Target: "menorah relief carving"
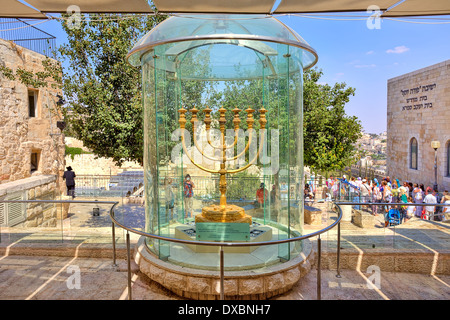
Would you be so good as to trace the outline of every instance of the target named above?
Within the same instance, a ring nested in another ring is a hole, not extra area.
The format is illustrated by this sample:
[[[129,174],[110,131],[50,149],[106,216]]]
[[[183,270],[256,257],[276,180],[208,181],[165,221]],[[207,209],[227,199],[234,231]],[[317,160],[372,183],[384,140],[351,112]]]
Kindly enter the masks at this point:
[[[220,132],[219,145],[214,145],[210,138],[211,124],[212,120],[211,115],[212,110],[208,107],[203,110],[205,115],[203,121],[205,125],[207,144],[215,150],[219,150],[220,157],[206,154],[197,141],[197,128],[199,120],[197,115],[200,110],[195,107],[189,110],[192,114],[191,121],[193,128],[193,138],[195,146],[202,156],[212,161],[220,163],[220,169],[213,169],[207,168],[197,162],[192,158],[187,149],[184,134],[181,134],[182,144],[184,152],[195,166],[204,171],[215,174],[219,174],[219,182],[220,200],[219,205],[213,205],[202,208],[202,214],[195,216],[195,222],[221,222],[252,223],[252,217],[246,214],[244,209],[238,206],[227,204],[226,192],[227,188],[226,174],[233,174],[244,171],[256,162],[261,152],[264,141],[264,135],[261,135],[261,142],[255,156],[245,165],[239,168],[231,169],[226,168],[226,163],[238,159],[246,154],[255,135],[253,128],[255,120],[253,114],[255,110],[251,108],[246,109],[247,115],[246,121],[249,131],[248,141],[243,150],[236,155],[231,157],[227,157],[227,150],[234,148],[237,144],[241,120],[239,116],[241,110],[236,108],[231,111],[234,113],[233,121],[234,131],[234,140],[231,144],[227,145],[225,140],[226,122],[226,111],[223,107],[218,110],[220,116],[218,120]],[[180,130],[184,131],[187,120],[186,115],[187,109],[182,108],[177,111],[180,113],[179,120]],[[267,121],[265,115],[266,109],[262,108],[259,110],[260,116],[260,130],[265,128]]]

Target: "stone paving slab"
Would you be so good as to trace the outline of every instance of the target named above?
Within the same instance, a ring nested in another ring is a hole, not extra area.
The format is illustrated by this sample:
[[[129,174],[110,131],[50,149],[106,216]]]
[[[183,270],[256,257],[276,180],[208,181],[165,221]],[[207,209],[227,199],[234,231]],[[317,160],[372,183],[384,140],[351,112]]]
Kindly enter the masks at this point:
[[[128,300],[126,260],[119,261],[118,266],[113,266],[110,259],[93,259],[64,257],[12,256],[0,257],[0,300]],[[380,276],[379,289],[368,283],[370,275],[349,270],[342,270],[340,279],[336,277],[336,272],[332,270],[321,270],[321,300],[450,300],[450,275],[438,276],[404,273],[381,272]],[[155,282],[150,280],[138,272],[132,275],[132,300],[183,300]],[[271,300],[317,300],[317,271],[313,269],[295,285],[292,290]],[[80,277],[79,288],[75,286],[74,275],[74,270],[79,270]]]
[[[109,217],[109,208],[102,206],[99,217],[92,217],[92,205],[80,204],[71,208],[69,217],[56,229],[39,229],[1,228],[0,233],[0,299],[9,299],[20,300],[27,299],[114,300],[127,298],[127,287],[125,231],[116,226],[116,240],[118,267],[112,266],[112,240],[111,233],[112,223]],[[381,215],[376,218],[377,224],[372,228],[360,228],[351,223],[341,223],[341,240],[342,268],[347,263],[359,261],[362,252],[369,261],[358,270],[366,270],[371,261],[380,255],[387,259],[393,256],[398,259],[403,254],[407,254],[404,259],[411,259],[408,263],[415,264],[418,253],[425,255],[424,262],[427,268],[425,273],[410,273],[381,270],[381,290],[368,289],[366,282],[367,276],[356,270],[341,269],[342,278],[336,278],[334,262],[337,245],[337,228],[332,229],[321,237],[324,256],[322,275],[322,299],[358,299],[363,300],[386,299],[403,300],[407,299],[446,300],[450,299],[450,272],[443,274],[429,274],[429,265],[437,257],[441,258],[450,255],[450,224],[414,219],[400,226],[386,228],[382,227],[383,219]],[[135,273],[133,277],[133,298],[138,300],[181,299],[174,294],[140,273]],[[314,268],[290,292],[276,298],[291,300],[316,300],[316,273]],[[138,205],[118,205],[116,217],[136,228],[141,228],[143,219],[143,208]],[[81,289],[68,289],[66,281],[70,275],[66,269],[73,265],[79,266],[81,273]],[[309,233],[321,229],[335,219],[336,214],[325,209],[322,218],[323,224],[318,226],[305,225],[303,233]],[[138,235],[130,233],[132,245],[139,239]],[[448,259],[443,262],[450,269]],[[313,246],[318,238],[312,238]]]

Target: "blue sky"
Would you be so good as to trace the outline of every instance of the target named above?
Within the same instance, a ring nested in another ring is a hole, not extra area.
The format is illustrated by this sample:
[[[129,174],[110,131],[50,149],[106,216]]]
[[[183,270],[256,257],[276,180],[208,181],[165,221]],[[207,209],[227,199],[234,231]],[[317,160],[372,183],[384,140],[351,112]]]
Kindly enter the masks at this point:
[[[336,21],[322,20],[292,16],[279,17],[280,19],[303,37],[318,53],[319,60],[316,66],[322,69],[324,74],[321,80],[330,84],[337,82],[344,82],[349,86],[356,88],[356,92],[346,107],[346,112],[359,118],[366,132],[371,133],[380,133],[386,129],[387,80],[400,75],[450,59],[450,23],[444,24],[423,24],[400,22],[406,20],[398,18],[394,21],[382,19],[380,25],[380,29],[368,29],[366,20],[356,21]],[[421,19],[407,19],[410,20],[425,22]],[[358,15],[363,19],[365,13]],[[345,19],[345,17],[336,17],[336,19]],[[449,16],[439,18],[446,18],[450,20]],[[425,20],[429,23],[433,20]]]
[[[316,66],[324,71],[321,81],[331,85],[337,82],[343,82],[357,90],[346,107],[347,114],[356,116],[360,119],[365,131],[369,133],[380,133],[386,130],[386,120],[387,80],[400,75],[450,59],[450,17],[446,16],[439,17],[441,22],[448,19],[446,24],[429,24],[437,20],[408,19],[417,23],[400,22],[407,19],[381,20],[379,29],[368,29],[365,17],[370,15],[362,12],[349,18],[349,14],[341,13],[332,16],[339,21],[307,18],[298,16],[276,16],[303,37],[318,53],[319,60]],[[65,35],[56,21],[49,21],[36,26],[56,36],[58,45],[65,42]],[[343,19],[362,19],[348,21]]]

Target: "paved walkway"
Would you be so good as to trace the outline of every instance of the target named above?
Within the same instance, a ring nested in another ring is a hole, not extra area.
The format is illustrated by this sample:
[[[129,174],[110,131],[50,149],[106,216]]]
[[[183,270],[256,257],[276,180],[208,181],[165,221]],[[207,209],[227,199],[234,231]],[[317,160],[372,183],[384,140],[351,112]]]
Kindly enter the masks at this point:
[[[123,300],[128,299],[126,262],[121,259],[117,267],[113,267],[111,259],[100,259],[67,257],[5,256],[0,258],[0,300]],[[368,283],[368,276],[355,271],[341,270],[341,278],[336,278],[336,272],[332,270],[323,270],[321,274],[321,300],[450,300],[450,275],[438,276],[404,273],[382,272],[378,288]],[[180,298],[157,283],[138,272],[133,274],[132,281],[132,300],[182,300]],[[317,275],[316,270],[311,270],[291,291],[272,300],[317,300]]]
[[[116,227],[116,239],[118,251],[117,266],[113,266],[111,238],[112,223],[109,218],[109,206],[100,205],[100,216],[94,218],[91,204],[78,204],[71,207],[70,216],[56,228],[30,232],[30,229],[10,228],[1,228],[0,257],[0,299],[33,299],[108,300],[127,299],[127,272],[125,243],[124,239],[125,231]],[[450,275],[406,273],[382,271],[378,274],[366,273],[343,269],[340,278],[336,278],[336,270],[321,270],[322,298],[333,300],[340,299],[375,300],[379,299],[406,300],[450,300]],[[375,251],[389,253],[404,252],[410,250],[418,252],[450,253],[450,224],[418,220],[412,220],[398,227],[383,228],[381,215],[373,228],[362,229],[350,223],[341,223],[341,240],[342,254],[354,250]],[[138,300],[180,300],[180,298],[138,272],[134,265],[132,281],[132,298]],[[314,267],[291,291],[275,298],[277,300],[313,300],[317,298],[317,274]],[[143,228],[143,208],[138,205],[120,205],[115,216],[121,221],[136,228]],[[334,229],[322,236],[324,252],[336,252],[337,230]],[[323,226],[305,226],[305,234],[320,229],[335,218],[335,213],[324,210],[323,217]],[[131,233],[131,239],[134,243],[140,237]],[[378,287],[370,286],[368,282],[377,283]],[[313,238],[313,245],[317,239]]]

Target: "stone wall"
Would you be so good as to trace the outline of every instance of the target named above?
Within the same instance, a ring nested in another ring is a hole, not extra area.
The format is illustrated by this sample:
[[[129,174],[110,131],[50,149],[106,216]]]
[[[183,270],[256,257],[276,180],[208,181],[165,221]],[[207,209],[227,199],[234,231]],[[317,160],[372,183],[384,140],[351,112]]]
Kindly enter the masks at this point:
[[[52,203],[3,203],[0,214],[1,225],[6,226],[39,227],[57,227],[57,205]],[[56,195],[56,177],[53,175],[40,175],[2,184],[0,186],[0,200],[54,200]]]
[[[388,80],[387,115],[387,175],[394,179],[398,178],[401,183],[408,181],[433,187],[435,181],[434,164],[435,153],[431,146],[431,141],[438,140],[441,146],[438,150],[437,181],[440,191],[450,188],[450,176],[447,176],[447,149],[450,139],[450,59],[443,62]],[[418,169],[410,169],[410,142],[412,138],[416,138],[418,143]]]
[[[60,131],[56,126],[56,121],[62,118],[56,110],[56,95],[60,94],[60,90],[49,87],[43,88],[29,88],[18,80],[9,80],[0,73],[0,184],[18,180],[42,174],[47,175],[51,174],[61,176],[64,168],[64,149],[63,138]],[[0,63],[16,72],[19,67],[29,71],[36,72],[44,70],[42,62],[46,57],[40,54],[16,45],[12,42],[0,39]],[[34,91],[36,99],[36,117],[30,117],[28,109],[28,99],[29,91]],[[38,153],[38,167],[36,171],[31,172],[31,153]]]
[[[99,157],[94,154],[84,153],[85,154],[73,155],[75,156],[67,155],[65,157],[66,166],[71,166],[77,175],[115,175],[127,170],[143,170],[142,166],[139,163],[131,161],[125,161],[121,166],[117,166],[113,159],[109,158]],[[69,147],[78,148],[90,152],[83,144],[83,142],[71,137],[65,137],[65,145]]]

